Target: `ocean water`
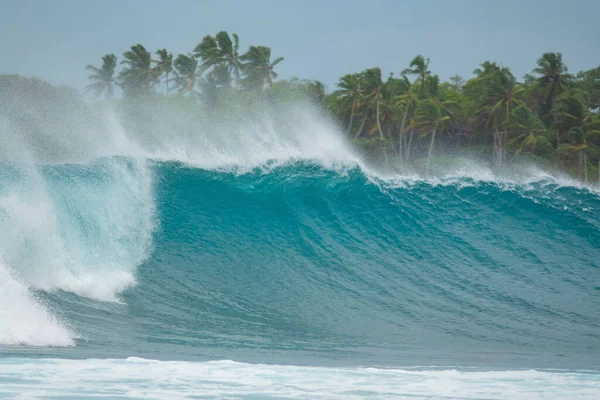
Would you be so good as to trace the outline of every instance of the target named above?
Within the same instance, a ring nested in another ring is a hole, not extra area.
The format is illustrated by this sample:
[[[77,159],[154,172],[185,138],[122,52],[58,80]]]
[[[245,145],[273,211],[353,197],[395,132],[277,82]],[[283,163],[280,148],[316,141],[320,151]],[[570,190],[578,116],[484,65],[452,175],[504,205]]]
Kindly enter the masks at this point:
[[[241,124],[193,138],[174,134],[146,141],[129,134],[110,116],[111,127],[96,146],[73,146],[63,137],[51,155],[31,146],[26,134],[5,122],[2,128],[8,140],[0,157],[0,398],[412,398],[492,399],[600,398],[600,191],[528,166],[500,174],[470,162],[438,170],[431,176],[378,170],[365,164],[326,121],[306,112],[292,115],[286,125],[268,122]],[[70,132],[86,144],[92,139]]]

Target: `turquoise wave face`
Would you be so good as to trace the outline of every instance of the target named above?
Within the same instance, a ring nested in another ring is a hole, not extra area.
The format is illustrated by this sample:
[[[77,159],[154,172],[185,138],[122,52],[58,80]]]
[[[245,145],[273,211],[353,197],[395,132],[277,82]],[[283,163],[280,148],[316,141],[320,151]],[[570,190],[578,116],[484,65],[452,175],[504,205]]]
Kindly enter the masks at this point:
[[[63,246],[76,246],[81,251],[67,250],[74,267],[57,276],[39,271],[29,279],[36,304],[46,308],[51,319],[68,332],[72,347],[3,348],[2,353],[84,358],[133,356],[182,360],[233,359],[238,361],[298,364],[373,365],[435,365],[600,368],[600,196],[586,187],[562,186],[550,179],[520,184],[460,178],[386,181],[368,177],[357,167],[335,172],[309,163],[297,163],[239,174],[190,168],[169,162],[141,166],[126,160],[111,159],[91,166],[62,165],[42,169],[44,192],[58,217],[45,223]],[[4,173],[4,191],[10,184],[26,178]],[[4,204],[4,223],[8,223],[17,206]],[[15,271],[18,257],[3,261]],[[50,275],[55,285],[37,284]],[[15,281],[24,274],[12,271]]]

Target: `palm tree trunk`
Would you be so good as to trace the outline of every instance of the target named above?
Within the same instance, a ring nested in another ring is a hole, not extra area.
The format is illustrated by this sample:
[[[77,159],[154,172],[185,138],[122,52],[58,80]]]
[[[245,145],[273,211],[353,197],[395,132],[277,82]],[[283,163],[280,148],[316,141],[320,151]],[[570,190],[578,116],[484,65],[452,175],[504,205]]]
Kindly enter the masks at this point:
[[[559,154],[560,136],[560,132],[557,128],[556,133],[556,154],[555,161],[557,167],[559,163]],[[555,107],[555,98],[553,95],[552,102],[552,109],[550,110],[554,111]],[[555,124],[557,121],[557,117],[555,114],[553,118]]]
[[[354,116],[354,113],[356,105],[356,94],[353,99],[353,101],[350,119],[349,124],[347,130],[347,135],[349,138],[350,134]]]
[[[588,177],[587,158],[587,152],[585,148],[583,151],[583,157],[584,175],[584,182],[587,183],[588,181]]]
[[[430,167],[431,157],[433,152],[435,139],[436,134],[438,125],[437,126],[437,122],[432,133],[428,154],[427,160],[426,173],[427,177],[429,177],[429,173]]]
[[[504,152],[504,148],[503,137],[505,135],[500,133],[496,127],[494,134],[494,153],[495,163],[497,167],[502,167],[503,161]]]
[[[505,153],[505,143],[506,131],[501,133],[500,132],[499,141],[499,145],[500,143],[499,150],[499,167],[502,167],[504,159]]]
[[[558,129],[556,131],[556,147],[555,162],[558,167],[559,161],[559,151],[560,137],[560,133]]]
[[[408,160],[408,149],[409,141],[407,136],[405,132],[402,136],[404,149],[405,155],[404,153],[404,158],[407,162]]]
[[[399,133],[399,147],[402,140],[404,136],[404,132],[405,124],[409,106],[409,102],[407,102],[403,116]]]
[[[379,119],[380,113],[380,100],[378,97],[376,107],[376,111],[377,127],[380,134],[380,138],[384,140],[384,136],[381,128],[380,121],[380,117]]]
[[[166,74],[166,95],[168,98],[169,94],[169,72],[164,73]]]
[[[397,150],[393,143],[393,140],[391,132],[391,122],[388,122],[387,125],[387,134],[390,141],[390,146],[395,154],[399,154],[397,152]]]
[[[384,147],[383,149],[383,153],[385,162],[385,166],[388,167],[389,165],[387,153],[387,148]]]
[[[406,156],[405,158],[407,162],[409,161],[410,157],[411,150],[414,134],[414,129],[411,129],[411,131],[407,147],[406,152]]]
[[[398,152],[398,156],[399,156],[402,167],[403,167],[404,157],[404,139],[403,135],[400,134],[400,132],[402,128],[400,127],[399,135]]]
[[[580,150],[578,152],[578,178],[581,182],[582,179],[583,165],[583,152],[584,151]]]
[[[493,164],[496,165],[498,164],[498,159],[497,161],[498,153],[498,133],[497,129],[496,129],[493,134]]]
[[[357,133],[354,138],[355,139],[357,139],[360,135],[361,134],[365,124],[368,118],[370,112],[366,111],[365,116],[361,124]]]

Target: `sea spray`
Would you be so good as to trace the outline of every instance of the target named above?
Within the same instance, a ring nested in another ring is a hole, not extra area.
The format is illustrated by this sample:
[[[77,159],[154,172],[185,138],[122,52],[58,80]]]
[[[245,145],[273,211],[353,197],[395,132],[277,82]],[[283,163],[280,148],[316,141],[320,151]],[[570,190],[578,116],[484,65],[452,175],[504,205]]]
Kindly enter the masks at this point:
[[[44,125],[8,118],[3,133],[9,136],[0,171],[2,253],[15,281],[33,297],[34,293],[86,338],[68,354],[79,357],[125,357],[132,354],[173,359],[201,359],[230,358],[248,362],[315,363],[388,365],[448,362],[446,365],[597,366],[597,282],[600,199],[596,190],[533,168],[497,171],[470,160],[453,165],[432,163],[429,178],[416,170],[398,172],[394,166],[364,162],[325,116],[307,104],[253,105],[237,113],[218,112],[191,114],[169,100],[165,103],[103,106],[61,120],[44,113]],[[55,123],[49,133],[30,126],[47,126],[49,120]]]
[[[28,287],[19,281],[15,273],[0,259],[0,346],[10,345],[15,346],[74,346],[75,335],[69,328],[47,309],[43,303],[32,294]]]

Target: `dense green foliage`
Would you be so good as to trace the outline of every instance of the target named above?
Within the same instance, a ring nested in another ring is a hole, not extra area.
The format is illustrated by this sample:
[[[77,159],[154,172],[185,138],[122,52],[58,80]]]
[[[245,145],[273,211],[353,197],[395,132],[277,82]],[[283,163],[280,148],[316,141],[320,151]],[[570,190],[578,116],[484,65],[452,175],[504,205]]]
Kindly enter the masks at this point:
[[[438,76],[431,73],[428,60],[418,55],[398,77],[391,75],[383,82],[379,67],[343,76],[337,85],[338,90],[327,96],[325,102],[328,108],[339,121],[347,126],[347,134],[359,145],[378,155],[397,157],[402,164],[425,163],[426,169],[439,144],[443,150],[458,151],[487,158],[495,167],[501,167],[509,159],[528,157],[541,161],[547,160],[586,181],[597,178],[600,159],[600,67],[574,75],[569,74],[560,53],[546,53],[538,60],[537,65],[521,82],[505,67],[489,61],[483,62],[467,82],[455,75],[449,82],[440,82]]]
[[[530,73],[520,81],[512,73],[509,68],[490,61],[483,62],[468,81],[456,75],[443,83],[430,69],[430,60],[418,54],[397,77],[392,74],[385,80],[379,67],[341,76],[335,92],[326,95],[322,83],[295,79],[276,81],[275,67],[284,58],[271,59],[271,49],[264,46],[251,46],[241,55],[239,36],[220,32],[213,36],[206,35],[190,54],[173,56],[164,49],[155,52],[161,59],[153,61],[152,54],[139,43],[123,54],[124,69],[116,76],[116,57],[112,54],[104,56],[101,68],[87,66],[93,72],[88,89],[97,94],[112,98],[114,84],[118,84],[126,96],[135,97],[156,95],[152,88],[164,81],[167,97],[173,87],[180,96],[191,96],[207,105],[217,105],[224,98],[252,93],[274,100],[307,96],[325,107],[345,128],[346,134],[354,144],[376,158],[397,160],[402,167],[419,163],[429,169],[430,160],[443,152],[462,152],[485,159],[498,168],[511,159],[527,157],[540,161],[547,160],[586,181],[598,177],[600,159],[600,67],[573,75],[569,73],[560,53],[544,53]]]

